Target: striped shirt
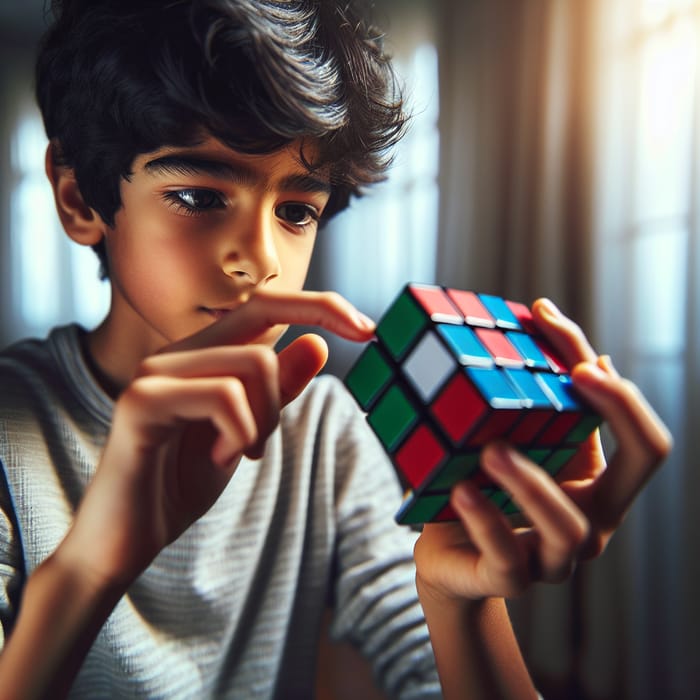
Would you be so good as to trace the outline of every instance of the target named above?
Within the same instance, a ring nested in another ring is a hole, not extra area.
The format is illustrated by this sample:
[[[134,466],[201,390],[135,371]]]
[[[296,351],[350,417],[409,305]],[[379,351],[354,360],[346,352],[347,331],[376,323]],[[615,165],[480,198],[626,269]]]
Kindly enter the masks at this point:
[[[159,555],[122,598],[100,632],[74,684],[71,698],[311,698],[313,694],[320,622],[325,606],[333,605],[332,636],[354,643],[371,662],[380,685],[393,696],[403,698],[440,698],[433,656],[415,588],[412,549],[415,535],[392,522],[401,495],[393,470],[351,398],[336,378],[319,377],[283,411],[280,425],[269,440],[261,460],[244,460],[215,505]],[[81,355],[79,326],[56,328],[46,340],[18,342],[0,355],[0,648],[11,631],[25,579],[61,542],[98,460],[109,430],[113,403],[94,381]]]

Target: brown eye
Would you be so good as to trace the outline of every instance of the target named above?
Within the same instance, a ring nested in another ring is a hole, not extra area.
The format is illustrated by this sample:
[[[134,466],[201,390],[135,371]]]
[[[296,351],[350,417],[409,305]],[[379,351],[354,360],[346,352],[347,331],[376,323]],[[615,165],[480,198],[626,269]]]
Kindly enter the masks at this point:
[[[214,191],[202,189],[188,189],[181,190],[171,193],[177,197],[183,205],[190,209],[199,211],[220,208],[223,206],[220,196]]]
[[[203,215],[213,211],[226,208],[222,195],[214,190],[191,188],[186,189],[176,190],[164,192],[162,196],[167,205],[173,209],[176,214],[192,216]]]
[[[276,212],[277,216],[291,224],[297,226],[305,226],[317,222],[319,217],[317,210],[315,208],[303,203],[285,203],[276,208]]]

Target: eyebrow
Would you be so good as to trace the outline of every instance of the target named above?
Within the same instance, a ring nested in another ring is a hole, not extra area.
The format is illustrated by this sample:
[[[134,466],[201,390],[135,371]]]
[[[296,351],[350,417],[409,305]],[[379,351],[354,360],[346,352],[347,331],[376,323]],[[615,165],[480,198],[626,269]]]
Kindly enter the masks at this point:
[[[264,175],[245,164],[186,154],[169,154],[149,160],[143,167],[146,172],[152,174],[169,174],[191,176],[203,175],[230,180],[235,184],[246,186],[256,186],[266,181]],[[275,187],[283,191],[299,191],[307,193],[331,193],[331,186],[327,181],[307,174],[299,173],[285,176],[275,183]]]

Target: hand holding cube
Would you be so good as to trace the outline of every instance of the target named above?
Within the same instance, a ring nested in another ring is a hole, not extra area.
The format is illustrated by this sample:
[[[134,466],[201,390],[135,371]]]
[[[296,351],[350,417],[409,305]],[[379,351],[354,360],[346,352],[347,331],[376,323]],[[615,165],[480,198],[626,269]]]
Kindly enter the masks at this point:
[[[503,437],[554,476],[574,456],[578,446],[602,421],[574,392],[567,369],[536,331],[528,307],[495,296],[429,285],[407,284],[377,325],[376,340],[366,347],[346,377],[346,385],[367,415],[367,420],[390,457],[408,492],[395,519],[403,524],[456,519],[449,502],[451,489],[458,481],[469,478],[506,513],[517,512],[518,507],[503,490],[486,477],[479,467],[479,452],[487,442]]]

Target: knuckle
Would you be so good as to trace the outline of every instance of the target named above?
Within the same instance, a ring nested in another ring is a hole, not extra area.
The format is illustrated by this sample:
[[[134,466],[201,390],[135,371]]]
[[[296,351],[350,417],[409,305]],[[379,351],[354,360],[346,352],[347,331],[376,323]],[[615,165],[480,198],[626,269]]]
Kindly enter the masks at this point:
[[[278,356],[272,348],[263,345],[260,345],[250,348],[250,358],[256,372],[266,376],[272,376],[277,373],[278,365]]]
[[[659,425],[651,437],[650,444],[650,448],[653,454],[659,462],[667,457],[673,448],[674,440],[669,430],[664,425]]]
[[[562,561],[568,561],[574,555],[581,551],[589,538],[591,529],[588,521],[582,518],[577,518],[564,527],[559,530],[557,539],[553,543],[553,548],[558,559]]]
[[[596,530],[590,534],[580,552],[580,558],[584,560],[593,559],[597,558],[605,552],[609,538],[601,530]]]
[[[526,585],[528,577],[527,568],[523,562],[510,558],[503,558],[494,564],[494,569],[497,575],[500,579],[508,582],[509,588],[517,590],[523,589]]]
[[[570,548],[577,551],[583,546],[590,537],[591,529],[590,523],[586,518],[580,517],[575,520],[572,524],[568,539],[569,540]]]
[[[143,359],[139,364],[137,368],[136,377],[142,377],[152,376],[159,373],[159,365],[158,358],[154,356],[150,356]]]
[[[146,377],[137,377],[120,394],[115,404],[113,422],[120,423],[125,420],[129,424],[135,420],[139,422],[152,411],[158,388],[158,382],[156,378]]]
[[[326,310],[332,312],[336,312],[347,309],[348,303],[346,299],[342,295],[335,291],[326,291],[321,293],[320,301]]]
[[[591,523],[586,519],[583,524],[579,528],[576,538],[575,542],[577,551],[581,551],[585,547],[586,543],[590,540],[592,531]]]
[[[510,549],[501,551],[499,555],[491,557],[490,568],[497,580],[510,591],[517,591],[524,590],[528,586],[531,579],[529,561],[529,555],[518,547],[514,546]]]
[[[576,567],[575,561],[571,560],[566,560],[553,567],[546,578],[547,582],[557,584],[562,583],[571,577]]]
[[[236,376],[223,379],[218,385],[215,394],[215,400],[218,407],[216,410],[228,418],[223,419],[228,424],[232,419],[239,437],[242,441],[245,448],[252,446],[259,438],[258,428],[250,410],[250,404],[243,384]]]
[[[152,395],[152,380],[147,376],[140,376],[133,380],[120,395],[119,402],[123,405],[141,405]]]
[[[242,383],[237,377],[225,377],[221,381],[217,386],[216,396],[222,407],[226,410],[235,409],[241,402],[244,398],[244,392]]]
[[[328,305],[333,306],[344,305],[346,302],[343,296],[339,293],[332,290],[330,291],[323,292],[323,297]]]
[[[639,446],[645,454],[649,455],[655,464],[661,462],[671,451],[673,447],[673,436],[661,420],[656,415],[651,408],[647,408],[647,419],[639,423],[640,427]],[[639,407],[649,406],[641,390],[632,380],[625,378],[619,378],[619,391],[611,396],[619,407],[631,415],[639,412]]]
[[[241,433],[242,446],[244,450],[246,450],[256,446],[259,441],[260,436],[253,426],[248,426],[244,424],[240,427]]]

